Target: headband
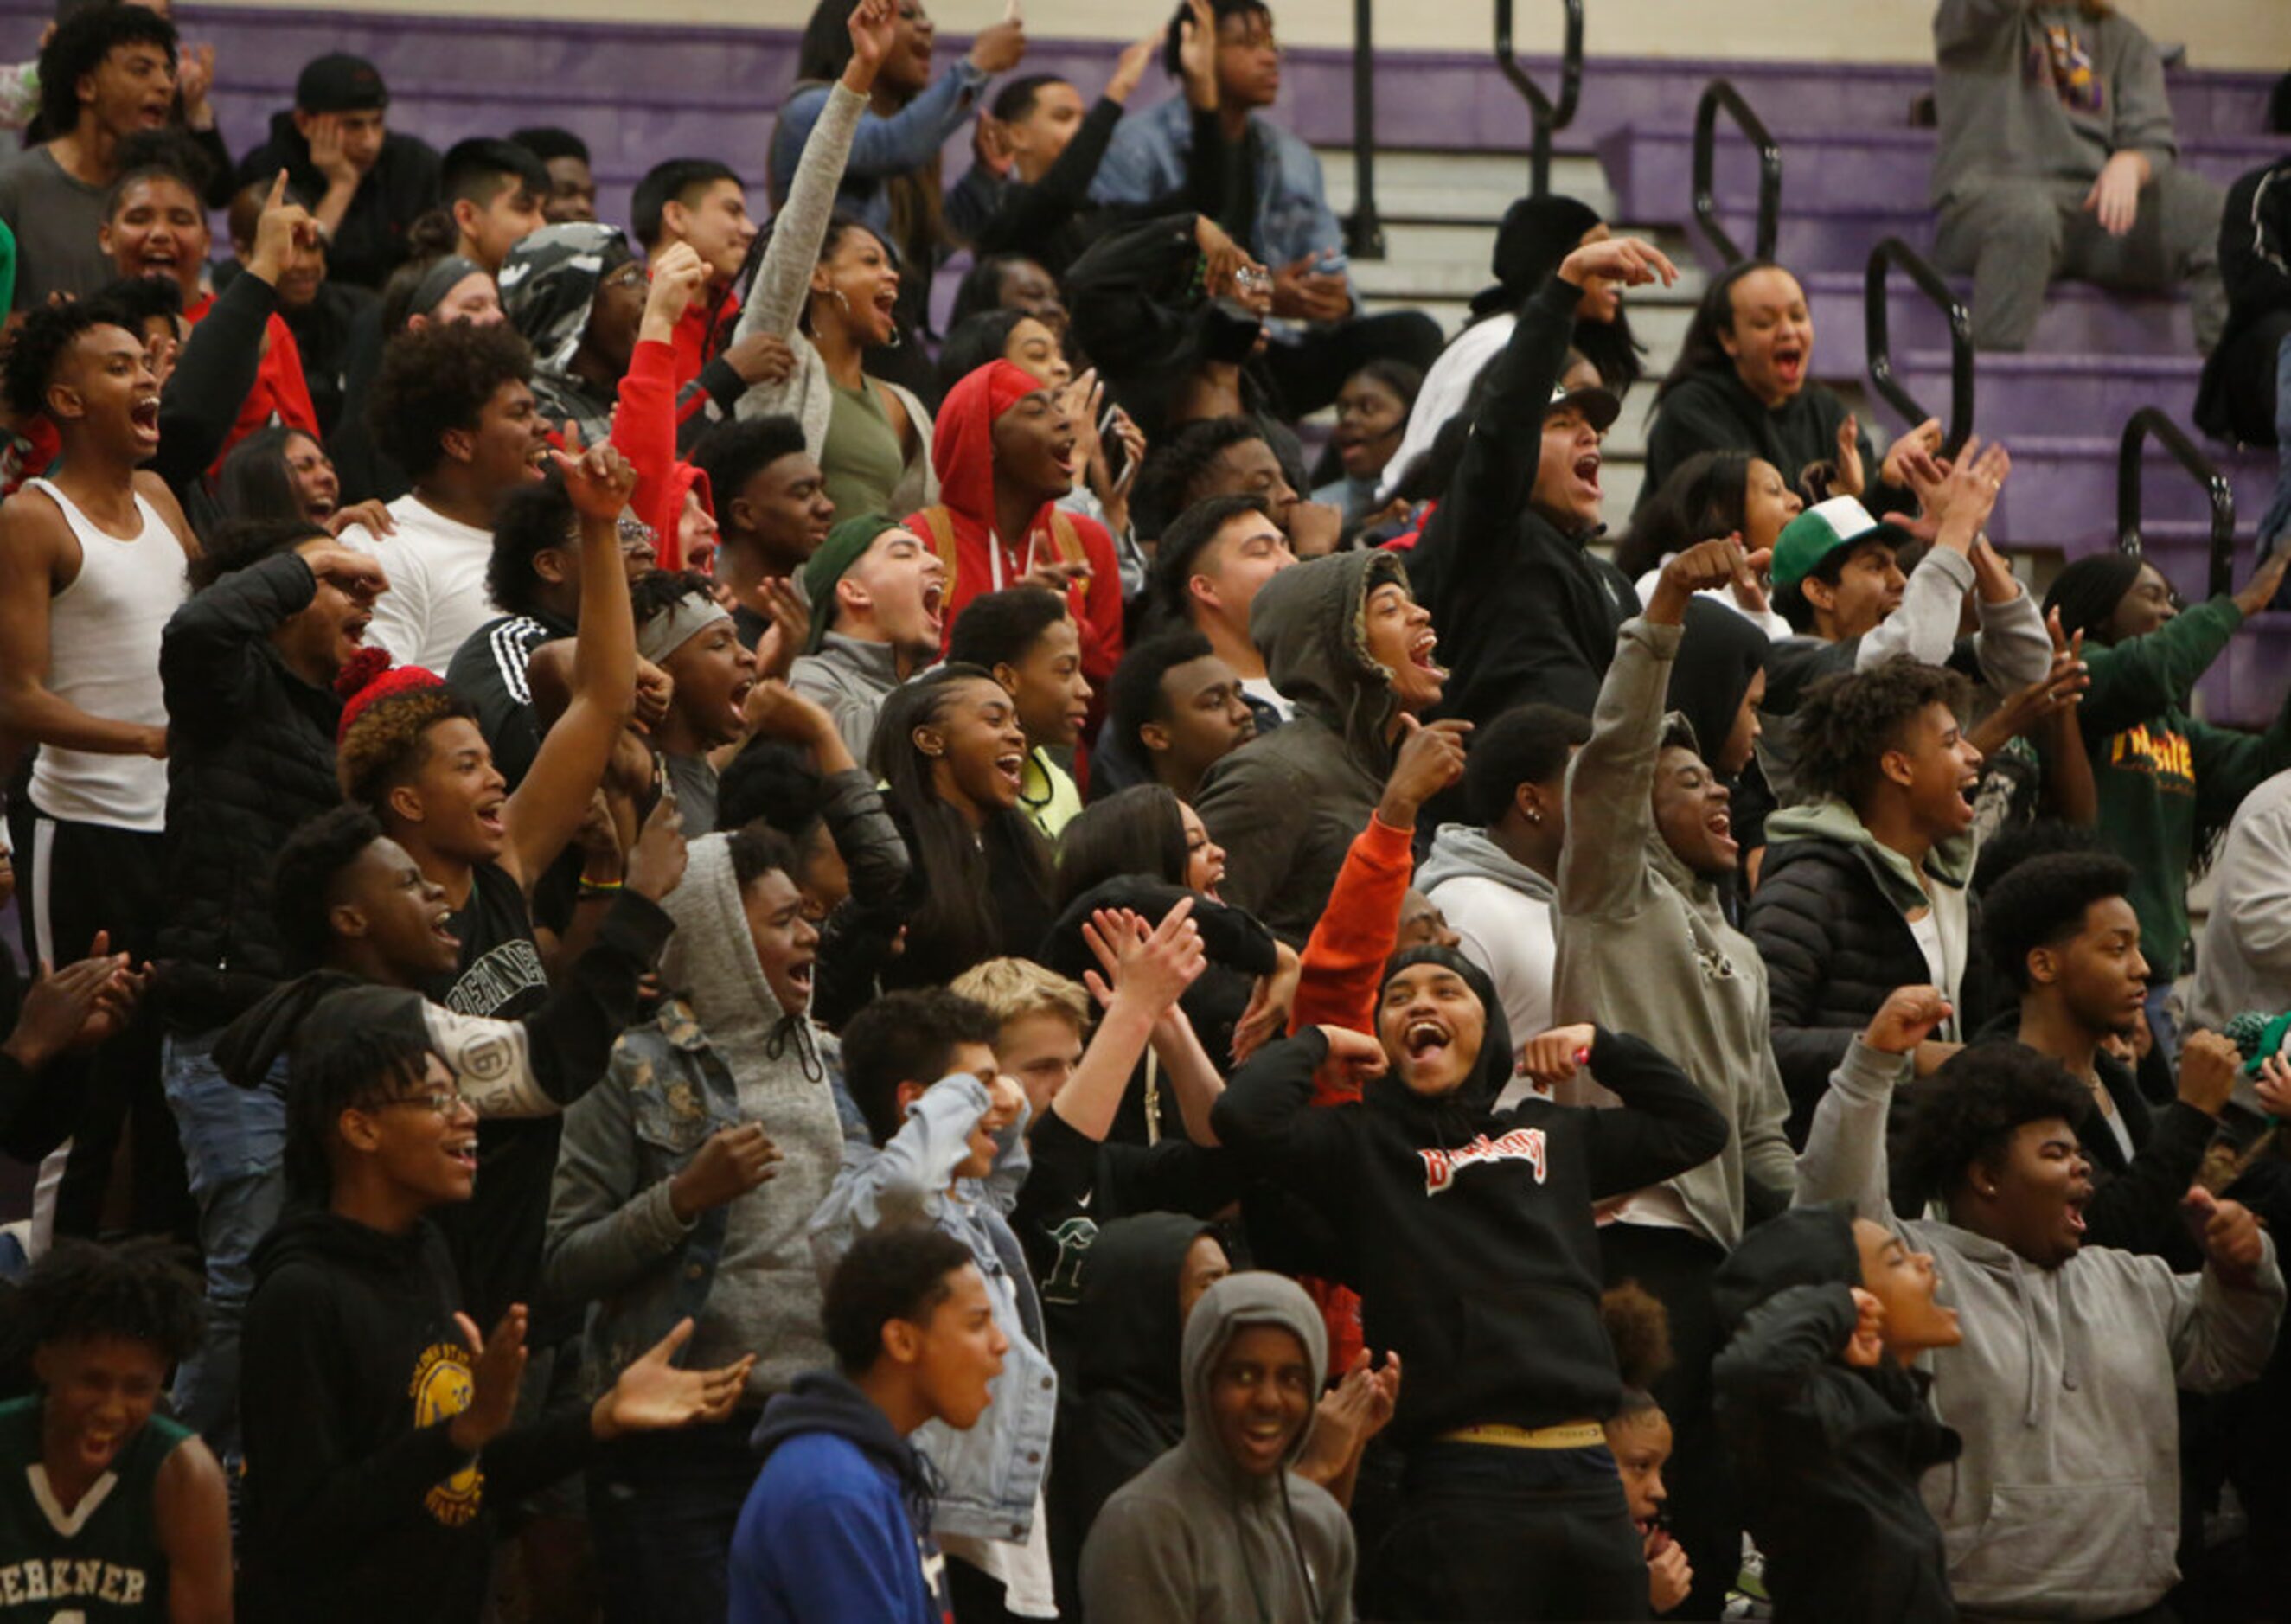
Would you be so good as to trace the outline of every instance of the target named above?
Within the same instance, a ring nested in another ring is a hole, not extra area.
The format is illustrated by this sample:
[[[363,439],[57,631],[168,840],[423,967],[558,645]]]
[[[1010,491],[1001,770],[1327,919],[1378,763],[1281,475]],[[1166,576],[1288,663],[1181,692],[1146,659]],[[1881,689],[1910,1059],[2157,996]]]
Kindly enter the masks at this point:
[[[666,608],[652,616],[639,631],[638,652],[643,659],[657,664],[692,638],[717,622],[732,618],[714,599],[693,591],[679,597]]]
[[[448,254],[435,261],[418,281],[408,306],[408,316],[430,314],[454,287],[471,275],[483,274],[483,268],[461,254]]]

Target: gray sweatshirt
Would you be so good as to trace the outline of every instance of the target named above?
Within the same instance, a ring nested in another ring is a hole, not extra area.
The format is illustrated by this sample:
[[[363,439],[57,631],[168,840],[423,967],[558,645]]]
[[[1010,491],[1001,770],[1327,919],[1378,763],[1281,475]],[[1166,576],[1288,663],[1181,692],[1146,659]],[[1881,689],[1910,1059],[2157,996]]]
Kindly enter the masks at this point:
[[[1325,1490],[1293,1473],[1311,1431],[1310,1419],[1291,1444],[1280,1475],[1259,1478],[1240,1472],[1218,1440],[1210,1403],[1210,1377],[1229,1342],[1244,1327],[1271,1324],[1290,1330],[1304,1347],[1316,1395],[1326,1376],[1325,1330],[1320,1314],[1299,1286],[1275,1273],[1250,1271],[1220,1279],[1196,1304],[1186,1323],[1181,1359],[1186,1429],[1183,1439],[1111,1497],[1090,1529],[1081,1556],[1080,1590],[1091,1624],[1216,1624],[1252,1618],[1283,1624],[1347,1624],[1352,1618],[1354,1537],[1345,1511]]]
[[[1550,1027],[1555,952],[1555,884],[1506,854],[1481,827],[1466,824],[1442,824],[1416,877],[1416,886],[1438,906],[1460,939],[1461,952],[1487,972],[1499,995],[1514,1042],[1523,1042]],[[1499,1099],[1499,1107],[1507,1107],[1531,1088],[1523,1080],[1515,1080]]]
[[[2098,18],[2074,4],[2029,4],[2026,0],[1940,0],[1934,21],[1938,140],[1932,196],[1937,205],[2001,180],[2088,185],[2112,154],[2127,149],[2142,152],[2158,175],[2172,165],[2176,149],[2160,56],[2139,26],[2114,11]]]
[[[789,680],[794,691],[824,708],[856,762],[867,764],[875,721],[886,699],[900,684],[895,647],[890,644],[861,640],[832,631],[826,632],[817,651],[797,657],[791,668]]]
[[[1932,1253],[1940,1276],[1938,1300],[1959,1311],[1964,1343],[1929,1356],[1935,1412],[1965,1439],[1961,1459],[1925,1476],[1924,1498],[1943,1532],[1953,1594],[1968,1616],[2100,1620],[2139,1612],[2159,1602],[2178,1577],[2174,1556],[2180,1524],[2179,1436],[2175,1389],[2218,1393],[2257,1378],[2271,1355],[2286,1291],[2271,1239],[2255,1290],[2233,1289],[2208,1266],[2199,1274],[2174,1275],[2161,1258],[2087,1246],[2058,1269],[2042,1271],[2001,1244],[1941,1220],[1898,1221],[1887,1198],[1885,1128],[1893,1088],[1909,1078],[1908,1058],[1878,1053],[1855,1041],[1817,1110],[1799,1168],[1798,1202],[1849,1200],[1859,1216],[1887,1224],[1914,1249]]]
[[[1670,851],[1654,824],[1651,797],[1662,730],[1666,687],[1683,630],[1636,618],[1624,624],[1596,705],[1592,738],[1577,753],[1567,779],[1569,837],[1563,853],[1557,892],[1558,947],[1553,1015],[1558,1024],[1594,1021],[1651,1043],[1692,1078],[1730,1125],[1722,1154],[1652,1191],[1628,1197],[1627,1218],[1682,1225],[1731,1250],[1744,1232],[1746,1178],[1784,1195],[1795,1187],[1793,1158],[1784,1129],[1789,1106],[1769,1039],[1769,1001],[1764,965],[1749,940],[1726,922],[1715,885],[1691,873]],[[1619,1104],[1600,1089],[1565,1103]]]

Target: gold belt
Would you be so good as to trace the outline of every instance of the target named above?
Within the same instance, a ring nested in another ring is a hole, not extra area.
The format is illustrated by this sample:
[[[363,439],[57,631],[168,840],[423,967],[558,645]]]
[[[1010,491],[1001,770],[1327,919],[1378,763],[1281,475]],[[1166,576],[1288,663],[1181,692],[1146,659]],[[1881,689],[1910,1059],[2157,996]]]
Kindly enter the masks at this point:
[[[1439,1434],[1441,1441],[1529,1450],[1565,1450],[1603,1445],[1606,1441],[1603,1427],[1598,1422],[1585,1420],[1529,1429],[1504,1424],[1476,1424]]]

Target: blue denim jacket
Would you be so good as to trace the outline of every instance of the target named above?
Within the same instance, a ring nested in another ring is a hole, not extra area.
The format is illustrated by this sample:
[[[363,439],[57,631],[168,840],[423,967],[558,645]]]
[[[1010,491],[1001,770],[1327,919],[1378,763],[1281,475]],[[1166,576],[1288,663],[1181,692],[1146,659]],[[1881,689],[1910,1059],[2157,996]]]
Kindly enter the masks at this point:
[[[1057,1378],[1043,1347],[1041,1310],[1017,1240],[1006,1218],[1031,1167],[1025,1139],[1025,1113],[998,1138],[998,1157],[988,1178],[962,1181],[949,1194],[955,1169],[968,1153],[968,1135],[990,1105],[989,1091],[975,1076],[957,1073],[924,1090],[898,1133],[880,1149],[847,1141],[842,1169],[811,1222],[811,1244],[824,1278],[857,1237],[883,1227],[926,1220],[967,1245],[986,1282],[997,1324],[1010,1344],[985,1413],[967,1433],[934,1420],[917,1431],[912,1440],[945,1480],[932,1518],[934,1532],[989,1540],[1025,1540],[1047,1468],[1057,1405]]]

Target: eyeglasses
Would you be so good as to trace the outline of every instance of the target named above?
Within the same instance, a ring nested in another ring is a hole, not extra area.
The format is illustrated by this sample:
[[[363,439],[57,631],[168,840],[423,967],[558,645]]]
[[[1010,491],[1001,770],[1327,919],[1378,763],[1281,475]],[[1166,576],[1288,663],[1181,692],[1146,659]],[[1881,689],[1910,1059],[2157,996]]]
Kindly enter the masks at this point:
[[[436,1089],[419,1093],[395,1097],[380,1102],[380,1109],[393,1106],[418,1106],[426,1108],[441,1119],[448,1119],[465,1110],[475,1115],[475,1107],[466,1094],[457,1089]]]

